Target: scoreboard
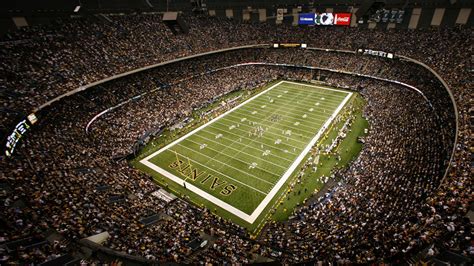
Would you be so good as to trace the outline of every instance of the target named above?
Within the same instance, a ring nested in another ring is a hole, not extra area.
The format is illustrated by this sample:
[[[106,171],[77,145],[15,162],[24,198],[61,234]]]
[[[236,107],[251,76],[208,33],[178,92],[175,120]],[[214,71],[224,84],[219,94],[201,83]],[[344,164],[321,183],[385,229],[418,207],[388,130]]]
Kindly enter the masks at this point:
[[[374,22],[381,23],[386,23],[390,22],[391,23],[395,23],[399,24],[403,22],[405,11],[403,10],[394,9],[390,10],[386,9],[379,9],[381,10],[377,10],[374,14],[370,16],[369,20]]]

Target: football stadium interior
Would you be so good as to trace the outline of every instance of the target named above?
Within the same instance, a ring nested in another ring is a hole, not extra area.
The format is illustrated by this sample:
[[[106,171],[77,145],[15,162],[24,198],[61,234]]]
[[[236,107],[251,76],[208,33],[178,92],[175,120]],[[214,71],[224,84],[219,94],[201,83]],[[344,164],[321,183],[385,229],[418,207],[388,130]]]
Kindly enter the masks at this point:
[[[236,265],[249,264],[290,265],[377,264],[392,265],[472,265],[474,252],[473,229],[474,210],[472,186],[472,120],[474,85],[473,1],[469,0],[273,0],[74,0],[19,0],[0,3],[0,88],[1,190],[0,265]]]

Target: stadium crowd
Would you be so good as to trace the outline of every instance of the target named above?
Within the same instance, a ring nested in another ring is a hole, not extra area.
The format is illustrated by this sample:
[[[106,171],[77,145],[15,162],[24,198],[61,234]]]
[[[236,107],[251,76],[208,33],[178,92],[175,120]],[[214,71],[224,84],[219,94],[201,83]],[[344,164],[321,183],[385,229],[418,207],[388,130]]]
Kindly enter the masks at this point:
[[[341,177],[340,184],[332,191],[317,202],[300,209],[294,214],[298,217],[283,225],[277,224],[267,227],[267,238],[273,245],[292,250],[295,255],[295,260],[305,261],[329,257],[334,258],[342,263],[354,262],[359,263],[376,262],[376,258],[386,258],[405,253],[414,248],[414,242],[418,241],[420,224],[425,225],[425,221],[416,215],[422,207],[419,203],[434,190],[442,174],[444,157],[439,151],[438,131],[431,128],[436,122],[429,107],[415,92],[407,92],[404,88],[388,85],[372,84],[368,83],[361,92],[369,101],[365,112],[370,124],[370,134],[364,141],[365,148],[350,168],[337,174]],[[427,240],[427,232],[421,230],[421,234]]]
[[[192,29],[188,35],[172,35],[156,14],[136,14],[123,16],[110,16],[111,24],[92,18],[73,19],[42,27],[24,28],[5,37],[1,44],[0,82],[2,107],[12,112],[13,116],[2,114],[3,135],[9,130],[10,121],[62,93],[115,74],[171,59],[201,52],[250,43],[287,42],[306,42],[315,47],[355,50],[361,46],[403,54],[424,62],[441,74],[451,88],[457,103],[459,119],[458,143],[448,176],[442,180],[453,147],[455,120],[449,96],[431,73],[412,63],[351,54],[297,49],[248,49],[179,62],[105,83],[62,100],[39,112],[39,125],[27,137],[13,159],[1,158],[2,208],[1,244],[28,239],[30,245],[43,240],[52,230],[62,236],[62,241],[25,247],[23,242],[12,252],[2,249],[2,262],[39,263],[70,251],[65,243],[103,232],[112,235],[103,245],[118,251],[155,261],[196,262],[217,264],[253,262],[259,256],[275,258],[285,262],[320,260],[363,263],[405,259],[436,240],[442,240],[442,245],[466,255],[472,254],[470,221],[465,217],[471,203],[469,102],[472,97],[472,77],[468,76],[471,66],[467,57],[472,39],[469,29],[397,30],[388,32],[349,28],[298,28],[265,24],[242,24],[230,20],[193,16],[185,17]],[[327,194],[296,210],[295,217],[284,223],[269,223],[258,240],[251,240],[243,229],[181,199],[168,203],[152,195],[159,188],[144,174],[130,167],[126,161],[111,158],[130,154],[134,143],[150,129],[170,125],[188,116],[192,110],[235,90],[250,90],[279,78],[299,80],[321,79],[328,84],[360,91],[368,102],[365,112],[371,126],[362,153],[348,169],[338,171],[339,184]],[[353,72],[404,82],[419,88],[430,101],[431,107],[419,94],[400,85],[323,70],[316,71],[274,66],[239,66],[212,72],[208,71],[247,62],[287,63]],[[86,134],[85,126],[95,114],[144,92],[148,93],[99,118]],[[193,252],[188,244],[195,239],[207,239],[210,243],[201,251]],[[144,225],[139,220],[157,213],[163,218],[153,225]],[[333,38],[313,38],[323,34]]]

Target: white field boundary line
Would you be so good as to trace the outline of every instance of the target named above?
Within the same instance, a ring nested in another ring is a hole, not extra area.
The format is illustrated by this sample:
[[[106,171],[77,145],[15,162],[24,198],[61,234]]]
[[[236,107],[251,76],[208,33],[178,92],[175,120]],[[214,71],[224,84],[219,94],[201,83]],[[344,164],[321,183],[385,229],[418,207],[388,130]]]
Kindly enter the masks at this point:
[[[202,129],[218,120],[224,116],[283,83],[287,83],[311,87],[347,93],[347,95],[344,99],[310,142],[267,195],[257,207],[250,215],[240,210],[218,198],[202,190],[190,183],[186,183],[186,188],[205,199],[220,207],[252,225],[268,204],[282,187],[293,172],[328,127],[354,93],[317,86],[312,86],[304,84],[284,81],[281,81],[276,84],[245,101],[237,106],[218,116],[207,123],[199,127],[148,156],[139,162],[178,184],[182,185],[184,180],[172,174],[149,161],[149,160],[166,150]]]

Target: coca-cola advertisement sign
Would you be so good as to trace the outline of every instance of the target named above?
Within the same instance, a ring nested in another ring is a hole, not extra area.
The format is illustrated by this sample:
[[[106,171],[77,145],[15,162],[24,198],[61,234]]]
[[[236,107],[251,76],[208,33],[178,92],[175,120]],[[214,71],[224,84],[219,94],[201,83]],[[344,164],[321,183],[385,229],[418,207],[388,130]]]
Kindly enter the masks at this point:
[[[350,24],[351,14],[349,13],[335,13],[334,20],[334,25],[349,26]]]
[[[298,23],[300,25],[321,25],[330,26],[334,25],[343,26],[350,26],[351,13],[300,13]]]

